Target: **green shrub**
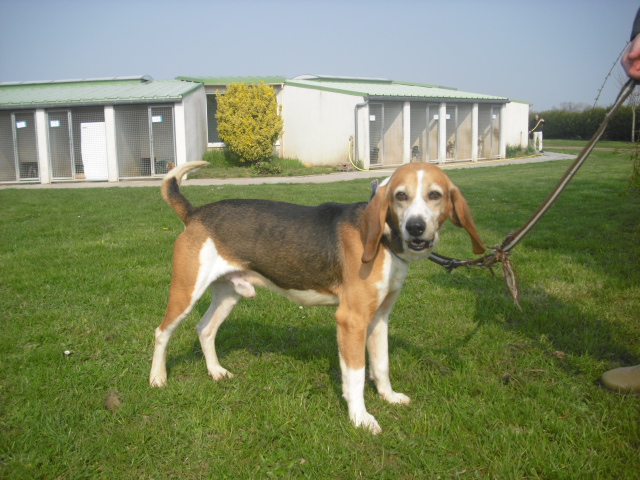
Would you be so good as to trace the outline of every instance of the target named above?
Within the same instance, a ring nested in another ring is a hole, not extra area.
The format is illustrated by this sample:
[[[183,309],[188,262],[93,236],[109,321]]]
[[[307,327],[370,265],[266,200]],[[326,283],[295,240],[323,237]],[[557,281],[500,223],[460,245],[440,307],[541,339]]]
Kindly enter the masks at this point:
[[[281,174],[283,170],[281,165],[279,163],[275,163],[271,161],[261,161],[254,163],[251,167],[254,172],[260,175],[277,175]]]
[[[227,91],[224,95],[217,94],[218,104],[216,118],[218,122],[218,132],[221,139],[226,145],[230,152],[237,155],[240,162],[250,162],[269,161],[273,151],[273,145],[281,135],[283,125],[273,88],[261,82],[253,85],[237,83],[229,85]]]
[[[530,144],[525,147],[521,145],[506,145],[506,158],[510,158],[521,157],[535,154],[534,148]]]

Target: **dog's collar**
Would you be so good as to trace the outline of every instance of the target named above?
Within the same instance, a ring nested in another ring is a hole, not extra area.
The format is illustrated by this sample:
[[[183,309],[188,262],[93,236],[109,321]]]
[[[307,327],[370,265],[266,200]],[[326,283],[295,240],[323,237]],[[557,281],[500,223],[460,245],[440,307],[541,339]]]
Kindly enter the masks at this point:
[[[400,233],[390,225],[387,223],[391,231],[391,235],[383,235],[381,242],[394,256],[404,262],[409,263],[399,255],[405,252],[402,244],[402,239]]]
[[[393,256],[405,263],[409,263],[408,261],[399,256],[398,252],[397,252],[390,246],[386,240],[382,240],[384,241],[382,242],[384,245]]]

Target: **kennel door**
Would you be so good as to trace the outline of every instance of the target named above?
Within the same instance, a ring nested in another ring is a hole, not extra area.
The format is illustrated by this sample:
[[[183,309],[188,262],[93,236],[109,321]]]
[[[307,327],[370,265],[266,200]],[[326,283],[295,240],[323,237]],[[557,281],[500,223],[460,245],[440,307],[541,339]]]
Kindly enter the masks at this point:
[[[106,128],[104,122],[92,122],[90,123],[81,123],[81,144],[82,158],[84,166],[84,172],[87,180],[108,180],[107,151]]]

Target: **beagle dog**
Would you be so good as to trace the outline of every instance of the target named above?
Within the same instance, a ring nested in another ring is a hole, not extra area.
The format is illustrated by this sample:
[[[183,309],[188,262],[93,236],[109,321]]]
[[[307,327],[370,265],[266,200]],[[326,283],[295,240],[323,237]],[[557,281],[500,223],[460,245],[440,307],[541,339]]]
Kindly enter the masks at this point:
[[[382,398],[391,403],[408,404],[409,397],[392,389],[389,376],[388,341],[387,336],[389,315],[405,281],[410,263],[427,258],[438,242],[440,227],[447,218],[468,231],[474,253],[482,253],[486,248],[477,232],[466,200],[442,170],[431,164],[412,163],[401,166],[377,188],[369,202],[349,204],[327,203],[316,206],[305,206],[266,200],[225,200],[195,208],[179,190],[180,181],[187,172],[206,165],[206,162],[190,162],[175,168],[166,175],[161,188],[162,196],[187,226],[174,243],[173,270],[168,303],[163,321],[155,332],[155,346],[150,376],[150,386],[163,386],[167,381],[166,352],[169,338],[207,289],[211,290],[212,302],[196,328],[209,373],[216,381],[233,375],[219,364],[215,348],[215,337],[219,328],[241,297],[255,297],[255,286],[266,287],[304,305],[336,305],[337,334],[343,393],[352,423],[376,434],[382,432],[375,418],[366,411],[364,400],[365,372],[365,350],[368,350],[369,374]]]

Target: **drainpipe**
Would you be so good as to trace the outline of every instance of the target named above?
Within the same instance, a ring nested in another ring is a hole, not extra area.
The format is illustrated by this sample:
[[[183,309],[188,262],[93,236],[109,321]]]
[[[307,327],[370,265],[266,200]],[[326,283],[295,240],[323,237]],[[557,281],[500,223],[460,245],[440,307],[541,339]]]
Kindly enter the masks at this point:
[[[354,109],[355,125],[355,130],[354,153],[354,162],[357,163],[359,157],[358,142],[359,135],[358,134],[358,113],[359,109],[368,106],[369,100],[367,99],[364,103],[360,103],[355,105]],[[369,170],[369,160],[367,155],[366,157],[366,161],[363,161],[363,166],[365,170]]]

